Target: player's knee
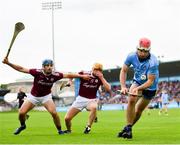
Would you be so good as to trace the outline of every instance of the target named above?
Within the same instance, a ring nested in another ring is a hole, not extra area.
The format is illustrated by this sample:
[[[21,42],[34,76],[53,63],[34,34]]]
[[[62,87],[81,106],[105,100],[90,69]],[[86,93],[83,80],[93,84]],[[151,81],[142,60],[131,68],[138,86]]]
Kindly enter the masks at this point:
[[[92,106],[90,109],[91,112],[96,112],[97,109],[96,106]]]
[[[70,122],[72,118],[69,116],[65,116],[64,120],[66,121],[64,122]]]
[[[20,113],[18,114],[22,114],[22,115],[27,113],[28,111],[28,109],[22,108],[20,108],[18,112]]]
[[[51,112],[50,110],[50,114],[53,116],[58,116],[57,111],[56,110],[52,110]]]
[[[19,115],[21,115],[21,116],[26,114],[26,111],[21,109],[19,111]]]

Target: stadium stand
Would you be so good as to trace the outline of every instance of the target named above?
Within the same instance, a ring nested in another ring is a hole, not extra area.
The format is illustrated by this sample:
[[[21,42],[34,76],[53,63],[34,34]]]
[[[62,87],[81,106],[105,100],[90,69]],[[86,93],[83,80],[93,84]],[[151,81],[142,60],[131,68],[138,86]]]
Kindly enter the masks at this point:
[[[174,61],[170,62],[166,62],[160,63],[159,68],[160,75],[159,86],[156,97],[152,100],[152,103],[153,107],[157,107],[157,108],[161,107],[161,104],[159,98],[162,88],[164,89],[164,88],[168,89],[168,93],[169,93],[171,97],[170,99],[173,104],[174,102],[174,106],[178,107],[179,106],[180,108],[180,61]],[[111,69],[108,69],[103,71],[104,77],[105,77],[107,81],[111,83],[113,92],[111,95],[104,92],[101,93],[104,97],[101,98],[102,102],[102,104],[111,105],[106,103],[108,102],[108,101],[111,97],[116,95],[116,91],[120,89],[119,82],[119,77],[120,69],[122,68],[118,68],[114,69],[115,68]],[[64,107],[71,104],[75,98],[71,97],[62,96],[63,91],[59,92],[59,85],[64,81],[68,81],[66,80],[61,80],[63,81],[58,81],[55,85],[52,90],[54,100],[57,106]],[[29,79],[23,79],[23,80],[15,82],[9,83],[11,84],[6,84],[8,90],[12,90],[10,91],[16,94],[19,87],[20,86],[24,86],[26,89],[26,93],[29,93],[30,89],[32,85],[32,81]],[[119,104],[123,105],[125,105],[120,107],[120,109],[125,109],[126,107],[127,100],[126,96],[122,96],[124,97],[118,99],[113,102],[110,102],[115,104],[114,106]],[[127,77],[127,84],[130,85],[130,80],[132,79],[133,75],[133,71],[131,68],[130,70]],[[67,90],[65,91],[73,91],[74,85],[74,83],[72,88]],[[0,94],[1,98],[2,101],[3,99],[3,94]],[[103,105],[101,108],[104,109],[107,107]],[[0,93],[4,93],[3,89]],[[111,108],[113,108],[112,105]]]

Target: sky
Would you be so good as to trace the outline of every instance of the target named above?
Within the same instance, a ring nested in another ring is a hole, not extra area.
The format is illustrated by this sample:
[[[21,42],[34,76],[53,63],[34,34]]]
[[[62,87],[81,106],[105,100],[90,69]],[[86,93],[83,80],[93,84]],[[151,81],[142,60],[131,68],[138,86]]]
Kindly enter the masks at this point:
[[[55,58],[54,56],[56,70],[63,72],[78,72],[82,70],[91,70],[93,63],[97,62],[102,63],[105,69],[110,69],[120,67],[123,65],[124,60],[129,53],[136,50],[136,47],[140,38],[145,37],[149,38],[152,42],[151,49],[151,53],[155,54],[162,62],[180,60],[179,56],[180,52],[180,0],[62,0],[62,8],[54,11],[54,48]],[[1,62],[6,55],[14,30],[15,23],[19,22],[23,22],[26,29],[19,33],[14,43],[9,56],[9,61],[13,63],[17,64],[26,68],[41,68],[42,60],[48,58],[53,59],[52,36],[52,10],[42,10],[42,2],[53,2],[55,1],[33,0],[0,0],[0,56]],[[28,76],[28,74],[24,74],[16,71],[4,64],[0,63],[0,84],[7,84]]]

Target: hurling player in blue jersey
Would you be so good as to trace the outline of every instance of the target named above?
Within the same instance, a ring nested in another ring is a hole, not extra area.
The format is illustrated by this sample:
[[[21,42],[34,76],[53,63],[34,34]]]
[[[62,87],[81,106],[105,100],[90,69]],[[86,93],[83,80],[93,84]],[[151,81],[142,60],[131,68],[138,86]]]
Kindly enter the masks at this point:
[[[136,52],[130,53],[127,57],[121,70],[120,75],[121,93],[125,94],[129,93],[128,100],[128,104],[126,114],[126,121],[127,123],[123,130],[118,133],[118,137],[120,137],[130,139],[132,138],[132,128],[135,123],[139,120],[143,111],[147,106],[150,102],[153,97],[155,96],[158,84],[159,73],[158,66],[158,61],[156,57],[151,53],[150,52],[151,41],[149,39],[145,38],[141,38],[139,41]],[[131,65],[134,71],[134,76],[132,84],[129,90],[126,86],[126,78],[128,70]]]

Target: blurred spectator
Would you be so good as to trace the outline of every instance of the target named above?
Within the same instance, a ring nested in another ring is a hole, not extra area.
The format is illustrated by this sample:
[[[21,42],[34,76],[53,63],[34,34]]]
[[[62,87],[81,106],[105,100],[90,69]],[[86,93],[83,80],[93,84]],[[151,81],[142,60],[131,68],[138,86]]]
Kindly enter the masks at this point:
[[[180,107],[180,92],[176,92],[178,93],[174,95],[174,99],[176,102],[178,107]]]
[[[26,97],[27,99],[27,96],[25,92],[23,91],[23,87],[20,87],[17,94],[17,98],[19,102],[19,104],[18,108],[20,109],[23,104],[25,100]],[[26,113],[26,119],[30,118],[29,117],[28,113],[27,115]]]
[[[169,104],[169,95],[167,91],[168,90],[162,90],[161,97],[162,107],[159,112],[159,115],[161,115],[164,111],[165,115],[168,115],[168,109],[167,105]]]

